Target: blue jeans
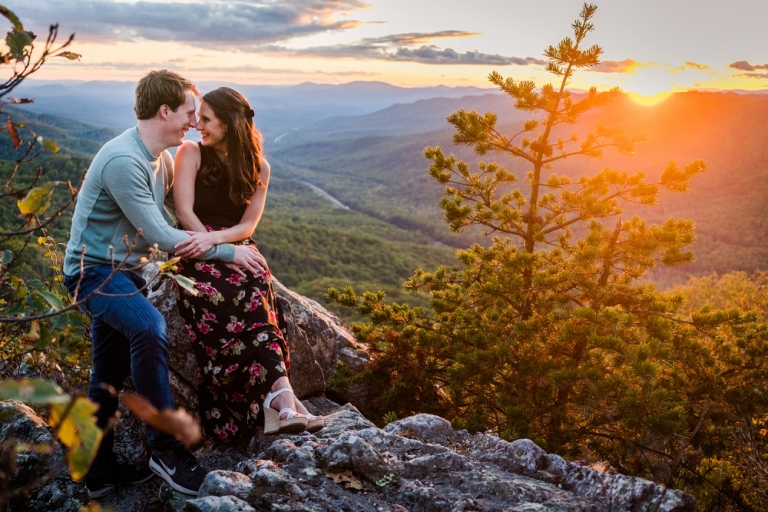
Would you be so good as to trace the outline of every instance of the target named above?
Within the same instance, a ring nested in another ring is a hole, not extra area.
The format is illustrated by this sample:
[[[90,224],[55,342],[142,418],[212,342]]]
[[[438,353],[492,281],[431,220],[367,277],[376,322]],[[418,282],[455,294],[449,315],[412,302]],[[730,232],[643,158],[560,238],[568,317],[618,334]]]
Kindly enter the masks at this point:
[[[147,399],[159,410],[175,407],[170,391],[168,364],[168,339],[165,319],[146,297],[146,291],[138,292],[145,284],[145,280],[133,272],[119,271],[103,287],[100,293],[123,296],[113,297],[93,295],[84,303],[84,309],[90,314],[93,354],[93,368],[87,396],[100,406],[96,414],[98,427],[105,428],[117,409],[118,399],[101,385],[106,383],[119,391],[129,374],[138,393]],[[85,268],[78,292],[78,298],[86,297],[104,283],[112,271],[111,265],[100,265]],[[104,438],[90,471],[95,474],[108,470],[115,460],[113,455],[114,435],[111,430]],[[168,449],[181,445],[176,438],[148,426],[148,445],[154,449]],[[64,283],[71,294],[74,294],[80,274],[65,277]]]

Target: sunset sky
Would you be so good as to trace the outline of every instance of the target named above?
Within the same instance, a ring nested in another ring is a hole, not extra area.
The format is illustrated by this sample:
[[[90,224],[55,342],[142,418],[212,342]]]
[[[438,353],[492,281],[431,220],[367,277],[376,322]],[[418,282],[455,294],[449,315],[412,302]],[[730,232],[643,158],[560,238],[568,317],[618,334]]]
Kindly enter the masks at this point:
[[[307,0],[158,0],[136,2],[112,0],[7,0],[3,3],[16,12],[28,28],[44,37],[49,23],[59,22],[62,33],[77,32],[72,50],[83,55],[81,62],[56,61],[35,76],[41,79],[134,80],[150,69],[165,67],[180,71],[196,81],[222,81],[254,84],[341,83],[359,80],[379,80],[402,86],[457,85],[489,86],[485,78],[492,69],[516,79],[550,79],[543,69],[543,48],[571,34],[570,26],[584,3],[580,0]],[[647,95],[687,89],[764,89],[768,83],[768,47],[765,34],[768,6],[765,0],[614,0],[599,2],[595,30],[586,42],[604,47],[604,61],[597,69],[579,74],[571,85],[576,88],[619,86],[628,91]]]

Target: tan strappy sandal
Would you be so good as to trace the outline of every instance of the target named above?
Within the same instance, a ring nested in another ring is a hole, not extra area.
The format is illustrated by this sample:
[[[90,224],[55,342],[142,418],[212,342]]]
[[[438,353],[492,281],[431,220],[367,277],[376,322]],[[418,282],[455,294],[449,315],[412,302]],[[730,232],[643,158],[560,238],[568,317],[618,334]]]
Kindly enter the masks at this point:
[[[264,401],[264,417],[265,421],[264,428],[264,433],[267,434],[301,432],[307,428],[308,422],[306,417],[297,413],[294,409],[288,408],[282,409],[278,412],[271,408],[272,401],[279,395],[286,392],[293,394],[293,389],[285,387],[268,393]],[[281,419],[282,414],[286,414],[286,419]]]
[[[309,414],[305,416],[308,420],[306,429],[308,433],[313,433],[318,431],[325,427],[325,419],[322,417]]]

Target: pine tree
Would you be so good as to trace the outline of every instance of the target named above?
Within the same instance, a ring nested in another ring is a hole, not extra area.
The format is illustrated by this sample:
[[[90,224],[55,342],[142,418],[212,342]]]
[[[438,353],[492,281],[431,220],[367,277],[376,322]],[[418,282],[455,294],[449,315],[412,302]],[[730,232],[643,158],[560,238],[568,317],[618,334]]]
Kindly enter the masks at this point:
[[[664,294],[640,280],[652,267],[685,264],[694,258],[688,247],[696,240],[691,220],[669,219],[661,225],[648,225],[640,217],[622,218],[625,204],[655,205],[662,187],[676,193],[687,193],[690,180],[707,168],[701,159],[681,167],[672,161],[654,183],[642,174],[610,169],[576,179],[553,171],[573,157],[599,158],[609,148],[629,155],[642,138],[626,136],[621,130],[599,126],[582,139],[560,134],[589,111],[622,96],[618,89],[575,96],[567,88],[575,72],[599,64],[602,48],[585,44],[597,6],[586,4],[572,27],[573,36],[545,49],[549,70],[559,83],[538,88],[530,81],[517,82],[493,72],[488,79],[513,99],[515,108],[532,114],[519,133],[505,136],[497,126],[497,114],[459,110],[447,119],[455,129],[453,144],[472,146],[478,156],[505,154],[529,167],[520,186],[517,175],[496,162],[478,162],[476,170],[437,147],[425,149],[433,179],[448,186],[440,205],[453,232],[478,226],[491,240],[457,252],[461,266],[428,273],[418,269],[405,286],[410,291],[427,291],[431,298],[431,311],[386,302],[382,293],[329,290],[329,296],[365,315],[371,323],[354,326],[360,338],[368,340],[376,354],[368,372],[356,378],[377,391],[368,412],[377,418],[392,410],[399,416],[426,411],[450,418],[455,427],[478,431],[492,430],[505,438],[529,437],[545,448],[565,455],[606,460],[623,473],[639,475],[667,484],[725,488],[707,478],[731,441],[723,422],[765,411],[768,329],[756,313],[703,308],[687,318],[680,313],[685,301],[681,295]]]

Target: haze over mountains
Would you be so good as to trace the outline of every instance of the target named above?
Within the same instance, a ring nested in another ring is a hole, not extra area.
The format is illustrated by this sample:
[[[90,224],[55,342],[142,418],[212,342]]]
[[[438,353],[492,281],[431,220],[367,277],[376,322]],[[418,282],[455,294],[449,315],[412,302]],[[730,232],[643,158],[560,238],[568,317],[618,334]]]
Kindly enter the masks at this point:
[[[422,155],[424,147],[438,145],[473,164],[478,160],[470,148],[452,146],[447,114],[460,109],[497,112],[503,133],[516,133],[526,116],[514,110],[512,101],[505,95],[474,88],[434,88],[406,89],[380,83],[354,83],[337,86],[306,84],[291,87],[237,86],[253,103],[274,174],[267,209],[256,236],[276,275],[298,291],[320,300],[327,286],[355,285],[357,290],[381,288],[397,297],[399,284],[419,265],[430,269],[439,264],[454,264],[453,249],[484,238],[477,232],[450,234],[437,205],[444,189],[428,175],[428,162]],[[682,165],[701,157],[709,163],[709,171],[693,179],[690,195],[662,193],[658,208],[626,207],[625,219],[636,213],[655,224],[669,217],[694,219],[698,241],[693,247],[695,264],[655,272],[654,278],[662,284],[682,283],[689,275],[768,268],[768,195],[765,184],[768,174],[767,132],[763,122],[768,114],[768,96],[727,93],[679,93],[654,106],[642,106],[625,97],[584,117],[577,125],[565,127],[561,135],[584,134],[596,125],[621,126],[630,134],[645,133],[648,139],[630,158],[607,150],[602,160],[571,158],[551,171],[575,177],[609,167],[631,172],[642,171],[654,182],[671,159]],[[35,97],[35,103],[16,108],[44,115],[26,114],[25,122],[47,129],[67,154],[90,154],[110,135],[136,123],[132,116],[134,83],[96,82],[58,84],[33,82],[17,95]],[[312,183],[351,208],[338,208],[301,183]],[[525,171],[520,162],[500,159],[510,170]],[[424,299],[400,297],[418,302]]]
[[[445,87],[403,88],[380,82],[352,82],[347,84],[335,85],[307,83],[291,86],[268,86],[202,83],[198,85],[202,93],[222,85],[229,85],[247,96],[257,114],[257,123],[268,141],[284,133],[328,117],[362,115],[369,114],[397,103],[410,103],[420,100],[439,97],[452,98],[487,93],[488,90],[475,87]],[[86,123],[113,128],[121,131],[135,124],[133,109],[135,82],[82,81],[54,82],[29,80],[13,92],[17,97],[35,97],[35,103],[27,107],[33,112],[51,114],[74,119]]]

